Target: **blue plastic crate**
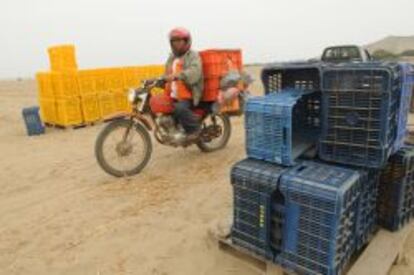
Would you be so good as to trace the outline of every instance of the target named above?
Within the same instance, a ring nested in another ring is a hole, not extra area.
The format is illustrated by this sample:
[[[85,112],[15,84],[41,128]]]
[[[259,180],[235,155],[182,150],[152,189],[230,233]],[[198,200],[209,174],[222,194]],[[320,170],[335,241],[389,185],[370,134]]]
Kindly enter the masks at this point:
[[[261,73],[261,77],[265,92],[265,94],[279,92],[288,89],[295,89],[307,91],[320,91],[321,73],[321,68],[323,67],[323,63],[319,62],[291,62],[287,63],[278,63],[270,64],[264,67]]]
[[[299,90],[288,90],[280,93],[270,94],[263,97],[252,97],[247,101],[245,111],[246,147],[247,155],[251,158],[263,160],[289,166],[294,165],[297,157],[316,144],[319,136],[320,128],[319,108],[320,106],[320,93],[309,93]]]
[[[359,170],[361,177],[361,192],[358,204],[357,217],[357,227],[356,231],[357,237],[356,249],[359,250],[365,246],[372,238],[377,230],[377,203],[378,187],[380,175],[380,171],[372,169],[366,170]]]
[[[390,63],[363,63],[359,64],[333,65],[326,68],[323,73],[322,98],[322,130],[319,151],[319,155],[323,160],[371,168],[380,168],[384,166],[393,149],[397,134],[397,115],[399,106],[400,82],[398,64]]]
[[[271,246],[271,199],[277,188],[280,176],[287,169],[280,166],[262,161],[249,159],[246,159],[235,164],[232,169],[231,174],[231,182],[233,187],[234,215],[231,237],[233,243],[265,259],[273,260],[274,256],[274,252]]]
[[[393,152],[397,152],[401,148],[403,147],[407,131],[407,126],[408,114],[410,110],[411,99],[413,91],[414,85],[414,69],[412,65],[408,63],[400,63],[400,73],[401,89],[399,101],[399,105],[397,133],[397,137],[393,148]]]
[[[28,136],[44,134],[45,130],[45,129],[42,123],[39,112],[39,107],[35,106],[37,107],[33,107],[25,108],[22,110],[22,114],[26,127]]]
[[[310,161],[304,161],[299,165],[284,173],[281,178],[279,185],[280,190],[284,197],[285,210],[283,228],[282,252],[274,260],[286,268],[300,274],[339,274],[344,270],[356,248],[357,209],[360,195],[361,181],[361,174],[356,170]]]
[[[383,227],[392,231],[397,231],[410,221],[414,214],[414,146],[410,146],[406,145],[391,157],[387,165],[382,171],[380,181],[378,193],[377,212],[378,210],[378,223]]]

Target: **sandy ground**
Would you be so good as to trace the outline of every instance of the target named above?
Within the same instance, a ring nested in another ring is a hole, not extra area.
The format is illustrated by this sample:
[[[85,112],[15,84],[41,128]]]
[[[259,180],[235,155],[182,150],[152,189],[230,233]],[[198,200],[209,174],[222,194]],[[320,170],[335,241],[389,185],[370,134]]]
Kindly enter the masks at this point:
[[[212,274],[238,274],[243,275],[260,274],[241,261],[221,252],[209,232],[209,228],[214,227],[218,221],[227,218],[231,212],[231,187],[229,181],[229,169],[232,164],[244,157],[243,119],[233,119],[233,133],[230,143],[224,150],[209,154],[201,154],[196,148],[176,149],[154,144],[154,152],[149,166],[138,176],[127,179],[116,179],[104,173],[96,164],[93,152],[95,139],[102,126],[91,127],[77,130],[48,130],[46,135],[35,137],[26,136],[21,114],[22,107],[36,104],[36,87],[33,81],[7,81],[0,83],[0,151],[3,156],[0,161],[1,172],[0,189],[0,274]],[[414,233],[406,245],[407,256],[402,266],[395,267],[392,274],[414,274]],[[261,94],[260,81],[256,81],[253,91]],[[257,77],[258,70],[250,68],[250,72]]]

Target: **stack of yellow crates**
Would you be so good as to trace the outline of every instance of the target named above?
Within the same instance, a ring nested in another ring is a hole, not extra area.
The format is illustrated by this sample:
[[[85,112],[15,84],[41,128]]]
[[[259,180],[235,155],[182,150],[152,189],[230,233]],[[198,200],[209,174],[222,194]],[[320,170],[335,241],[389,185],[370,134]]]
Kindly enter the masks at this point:
[[[142,80],[146,79],[159,77],[164,74],[164,66],[160,65],[141,66],[114,68],[106,68],[83,70],[78,70],[77,65],[74,46],[68,45],[53,47],[48,49],[51,67],[51,72],[39,72],[36,76],[38,87],[39,102],[43,121],[49,124],[57,125],[65,127],[92,123],[111,116],[119,112],[129,112],[131,107],[127,99],[127,90],[130,88],[136,88],[140,86]],[[161,89],[155,92],[162,92]]]
[[[41,72],[36,75],[38,86],[38,93],[42,118],[45,123],[62,126],[77,125],[81,124],[83,120],[80,107],[79,94],[79,90],[77,80],[77,65],[75,53],[75,47],[72,45],[62,45],[62,46],[49,47],[48,51],[51,70],[50,72]]]

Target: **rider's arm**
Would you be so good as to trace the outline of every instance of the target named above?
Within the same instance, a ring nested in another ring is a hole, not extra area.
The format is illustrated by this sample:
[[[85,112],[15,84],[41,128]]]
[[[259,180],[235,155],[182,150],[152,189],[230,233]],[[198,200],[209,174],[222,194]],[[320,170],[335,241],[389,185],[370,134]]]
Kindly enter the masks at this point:
[[[186,57],[189,58],[188,63],[189,65],[178,75],[178,79],[183,81],[189,85],[193,85],[197,83],[201,79],[202,75],[202,64],[201,59],[198,53],[193,53],[195,54],[190,54]]]
[[[164,66],[165,70],[164,80],[165,79],[166,79],[168,75],[168,72],[171,71],[171,67],[174,59],[172,55],[170,55],[167,60]],[[166,82],[164,81],[159,81],[157,87],[161,88],[165,88]]]

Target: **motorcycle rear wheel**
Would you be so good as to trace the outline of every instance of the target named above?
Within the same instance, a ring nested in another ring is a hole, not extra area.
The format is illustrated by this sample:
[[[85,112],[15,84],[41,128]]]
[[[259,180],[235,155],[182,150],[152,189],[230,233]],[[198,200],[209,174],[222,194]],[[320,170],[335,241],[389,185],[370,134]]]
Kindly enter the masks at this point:
[[[225,147],[227,144],[230,138],[232,130],[229,116],[228,116],[224,114],[219,114],[214,116],[215,119],[221,121],[222,132],[220,136],[220,137],[215,138],[211,141],[209,142],[205,142],[201,140],[196,143],[197,147],[203,152],[213,152],[221,149]],[[206,119],[213,119],[213,116],[210,116],[210,117]]]
[[[135,123],[125,119],[120,119],[109,123],[100,133],[97,138],[95,145],[95,156],[100,167],[107,173],[116,177],[123,177],[136,175],[142,171],[148,163],[152,154],[152,144],[150,136],[147,130],[143,125]],[[134,145],[141,146],[143,150],[137,153]],[[124,136],[129,127],[131,127],[126,138]],[[116,138],[116,132],[120,133],[121,137]],[[137,143],[131,140],[137,136]],[[107,154],[107,150],[113,156],[111,157]],[[120,166],[116,165],[116,161],[121,164]],[[136,161],[134,157],[140,157]],[[111,140],[113,147],[110,146]]]

